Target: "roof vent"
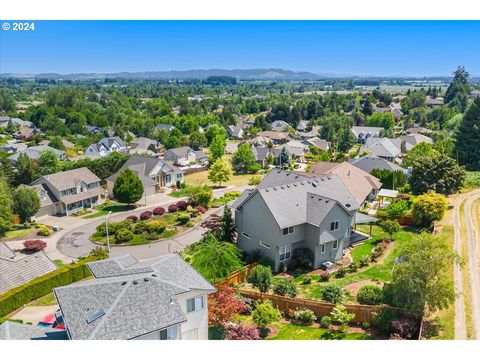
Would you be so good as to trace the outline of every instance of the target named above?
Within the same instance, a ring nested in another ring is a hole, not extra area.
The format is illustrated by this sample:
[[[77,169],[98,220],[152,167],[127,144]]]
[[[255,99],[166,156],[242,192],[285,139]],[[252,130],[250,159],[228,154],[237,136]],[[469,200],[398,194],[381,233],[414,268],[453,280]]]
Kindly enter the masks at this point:
[[[155,274],[150,275],[153,277],[157,277],[157,275]]]
[[[292,185],[295,187],[298,185],[295,183]]]
[[[150,280],[148,278],[144,278],[144,282],[148,282]]]
[[[268,190],[270,189],[265,189],[266,192],[270,191]]]
[[[329,203],[329,200],[325,200],[325,203]]]
[[[276,187],[273,187],[273,190],[277,190]]]
[[[351,206],[351,204],[348,203],[344,205],[347,207],[348,208],[352,207]]]
[[[286,188],[290,188],[290,185],[289,184],[285,185],[288,187]]]
[[[284,189],[284,187],[285,186],[281,185],[281,189]]]
[[[300,184],[303,185],[304,185],[304,184],[303,180]]]
[[[105,315],[104,309],[99,311],[89,316],[86,320],[87,324],[90,324],[101,317]]]
[[[313,181],[312,184],[315,188],[317,185],[317,181]]]
[[[135,280],[134,282],[133,280],[133,284],[136,285],[139,283]]]
[[[128,282],[124,281],[120,284],[123,286],[127,284],[127,283]]]

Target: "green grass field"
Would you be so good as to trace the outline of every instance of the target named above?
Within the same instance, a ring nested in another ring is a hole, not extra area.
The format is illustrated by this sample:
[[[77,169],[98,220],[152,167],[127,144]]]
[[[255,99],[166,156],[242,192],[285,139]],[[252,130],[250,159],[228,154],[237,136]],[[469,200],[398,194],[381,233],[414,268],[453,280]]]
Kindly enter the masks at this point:
[[[33,228],[30,227],[30,228],[19,229],[13,230],[6,232],[6,233],[4,237],[6,239],[14,239],[20,237],[25,236],[33,232]]]
[[[132,205],[122,204],[114,202],[110,202],[109,204],[104,204],[97,207],[96,208],[97,212],[87,215],[81,218],[87,219],[91,219],[107,215],[110,211],[113,213],[122,212],[130,210],[131,210],[135,207]]]

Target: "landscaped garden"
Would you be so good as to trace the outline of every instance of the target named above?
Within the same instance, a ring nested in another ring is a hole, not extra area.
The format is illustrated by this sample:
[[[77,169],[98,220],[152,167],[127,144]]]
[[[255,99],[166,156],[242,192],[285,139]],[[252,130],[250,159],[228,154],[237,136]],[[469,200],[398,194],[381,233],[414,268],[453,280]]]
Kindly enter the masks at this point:
[[[88,215],[82,217],[85,219],[90,219],[99,217],[107,215],[110,212],[114,213],[127,211],[132,209],[136,206],[134,205],[123,204],[115,202],[107,201],[106,203],[99,205],[94,208],[97,211]]]
[[[169,238],[173,236],[181,233],[191,228],[201,220],[201,214],[205,212],[205,208],[201,206],[193,207],[185,201],[179,201],[178,203],[169,205],[167,209],[160,207],[153,209],[153,211],[143,211],[138,218],[136,215],[130,215],[123,220],[118,222],[108,222],[109,240],[111,244],[128,245],[136,245],[149,243],[153,241]],[[106,244],[106,224],[102,223],[97,228],[91,239],[95,242],[102,244]]]

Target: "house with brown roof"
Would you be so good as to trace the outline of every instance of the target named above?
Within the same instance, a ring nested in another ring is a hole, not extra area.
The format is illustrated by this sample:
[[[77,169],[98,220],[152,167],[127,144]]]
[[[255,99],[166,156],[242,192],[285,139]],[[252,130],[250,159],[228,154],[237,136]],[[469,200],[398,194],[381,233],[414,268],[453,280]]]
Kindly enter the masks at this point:
[[[342,182],[353,196],[358,203],[362,204],[366,201],[373,201],[378,193],[382,185],[379,179],[347,162],[340,163],[326,162],[320,162],[311,166],[311,173],[317,176],[326,175],[335,175],[339,177]]]
[[[47,215],[68,215],[87,208],[91,208],[104,202],[104,196],[106,192],[100,185],[101,180],[86,167],[76,169],[47,175],[45,175],[33,182],[30,186],[37,190],[41,200],[41,206],[35,217]]]
[[[275,144],[277,144],[285,142],[289,140],[291,135],[287,132],[277,131],[263,131],[257,133],[257,136],[260,136],[268,139],[274,143]]]

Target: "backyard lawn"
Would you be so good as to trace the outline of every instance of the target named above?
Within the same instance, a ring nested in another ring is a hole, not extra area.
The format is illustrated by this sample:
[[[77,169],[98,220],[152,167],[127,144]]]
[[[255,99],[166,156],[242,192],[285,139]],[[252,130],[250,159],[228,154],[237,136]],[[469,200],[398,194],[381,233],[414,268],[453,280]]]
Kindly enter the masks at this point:
[[[12,239],[28,235],[29,234],[33,231],[33,227],[28,227],[30,228],[19,228],[14,230],[8,231],[6,233],[4,237],[6,239]]]
[[[114,202],[110,202],[110,203],[97,206],[95,209],[98,210],[97,212],[87,215],[82,218],[86,219],[90,219],[99,217],[107,215],[110,211],[113,213],[121,212],[134,209],[134,205],[121,204],[121,203]]]
[[[212,183],[208,178],[208,171],[203,171],[201,172],[193,173],[185,176],[185,183],[188,185],[204,185],[206,184],[210,186],[217,186],[219,183]],[[222,186],[235,186],[248,185],[249,180],[254,174],[241,174],[237,175],[233,174],[229,181],[222,183]]]

